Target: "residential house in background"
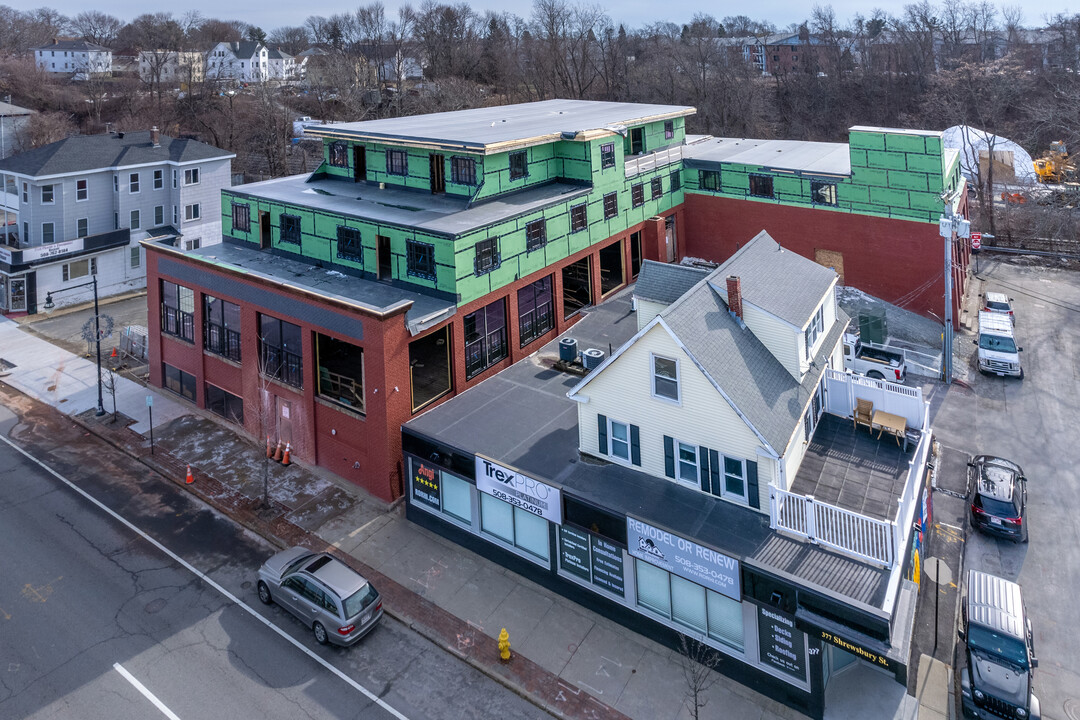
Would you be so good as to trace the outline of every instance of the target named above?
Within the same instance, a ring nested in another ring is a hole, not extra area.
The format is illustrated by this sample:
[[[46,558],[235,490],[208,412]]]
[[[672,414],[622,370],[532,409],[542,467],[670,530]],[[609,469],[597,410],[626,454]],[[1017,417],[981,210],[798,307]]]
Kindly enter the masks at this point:
[[[14,183],[18,202],[15,221],[0,252],[0,310],[6,314],[36,313],[47,292],[86,282],[96,275],[102,297],[145,286],[146,264],[140,241],[150,237],[192,248],[221,242],[221,191],[230,186],[232,154],[197,141],[163,136],[156,130],[75,136],[0,160],[0,175]],[[55,298],[57,305],[86,301],[91,291],[65,293]]]
[[[780,245],[762,231],[711,272],[645,261],[635,290],[637,323],[628,322],[629,299],[622,294],[601,304],[559,342],[403,425],[407,518],[665,645],[678,647],[678,633],[701,642],[721,655],[717,670],[815,718],[870,694],[904,696],[907,684],[919,565],[932,440],[927,405],[919,390],[843,372],[841,339],[850,320],[836,304],[837,273]],[[556,361],[568,339],[599,360],[592,372],[578,382]],[[882,435],[883,413],[888,413],[892,435]],[[871,407],[856,425],[855,408]],[[617,349],[602,362],[609,342]]]
[[[206,55],[206,78],[212,80],[234,80],[240,82],[264,82],[270,78],[269,49],[261,43],[253,41],[243,42],[220,42]]]
[[[25,134],[25,129],[35,111],[15,105],[10,103],[10,96],[6,96],[8,101],[0,100],[0,160],[22,150],[22,139]],[[0,190],[4,186],[0,184]]]
[[[292,80],[297,79],[302,76],[301,70],[303,63],[303,59],[299,59],[279,49],[269,49],[267,53],[268,61],[268,79],[273,80]]]
[[[205,73],[206,57],[203,53],[195,51],[149,50],[144,50],[139,53],[138,70],[140,79],[147,83],[165,83],[178,86],[183,83],[196,83],[204,81]]]
[[[51,43],[34,49],[36,66],[43,71],[55,75],[62,75],[78,79],[111,73],[112,64],[112,51],[108,48],[80,39],[66,39],[54,38]]]

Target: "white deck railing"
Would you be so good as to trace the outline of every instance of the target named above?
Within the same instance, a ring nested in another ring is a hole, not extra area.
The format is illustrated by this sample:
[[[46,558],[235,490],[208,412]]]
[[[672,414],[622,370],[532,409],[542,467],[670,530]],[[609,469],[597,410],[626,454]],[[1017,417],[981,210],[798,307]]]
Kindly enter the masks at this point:
[[[625,160],[624,167],[625,178],[629,178],[682,160],[682,145],[663,150],[654,152],[638,157]]]
[[[849,373],[830,370],[826,370],[827,412],[849,418],[858,398],[873,399],[875,407],[907,418],[909,426],[921,430],[918,445],[908,465],[908,472],[896,512],[891,521],[873,518],[770,485],[770,527],[845,553],[857,558],[893,569],[903,557],[910,538],[917,497],[922,487],[932,440],[929,425],[929,405],[922,400],[921,389],[871,379]]]

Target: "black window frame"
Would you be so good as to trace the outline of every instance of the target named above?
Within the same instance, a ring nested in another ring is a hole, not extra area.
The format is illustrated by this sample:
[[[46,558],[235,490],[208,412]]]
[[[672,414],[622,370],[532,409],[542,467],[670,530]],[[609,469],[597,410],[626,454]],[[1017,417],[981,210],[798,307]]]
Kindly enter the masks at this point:
[[[650,180],[651,199],[656,200],[661,198],[663,194],[663,185],[661,177],[655,177]]]
[[[281,213],[279,217],[279,242],[285,244],[302,245],[302,225],[300,216],[286,213]]]
[[[196,397],[197,382],[194,375],[186,372],[175,366],[162,362],[162,387],[167,390],[194,403],[197,402]],[[176,382],[176,388],[172,387],[169,381]],[[190,393],[186,390],[190,387]]]
[[[763,174],[751,173],[748,180],[749,194],[752,197],[771,199],[775,199],[775,193],[773,181],[773,176]],[[761,184],[767,185],[768,191],[766,194],[763,187],[760,187]],[[760,186],[755,190],[755,184]]]
[[[541,249],[547,244],[546,226],[546,221],[543,217],[526,223],[526,251],[530,252]]]
[[[204,383],[204,401],[206,409],[226,420],[244,426],[243,398],[211,383]]]
[[[362,236],[361,231],[357,228],[342,225],[338,225],[336,229],[336,257],[358,263],[362,266],[363,262],[363,253]]]
[[[407,151],[399,149],[387,149],[386,154],[386,171],[388,175],[407,176],[408,172],[408,166]]]
[[[406,239],[406,248],[407,275],[433,281],[437,281],[437,275],[434,244],[408,239]]]
[[[664,122],[664,135],[665,139],[673,139],[675,135],[674,125],[674,121],[669,120]]]
[[[528,154],[527,150],[521,150],[509,154],[508,162],[509,166],[509,177],[511,181],[522,179],[528,177]]]
[[[203,293],[203,350],[239,363],[242,361],[240,320],[241,310],[239,305],[215,296]],[[235,324],[230,323],[230,315],[235,315]]]
[[[813,204],[818,205],[833,207],[837,206],[837,183],[821,180],[812,180],[810,184],[811,200]],[[822,201],[818,199],[818,195],[821,190],[831,188],[831,192],[825,193],[831,196],[831,201]]]
[[[608,169],[616,166],[615,143],[605,143],[600,145],[601,169]]]
[[[548,275],[518,290],[518,311],[520,347],[523,348],[553,330],[555,326],[554,309],[553,275]],[[541,301],[546,290],[547,296],[546,302]]]
[[[618,193],[615,192],[604,194],[603,198],[604,218],[606,221],[613,218],[618,215]]]
[[[506,298],[501,298],[463,317],[466,380],[470,380],[508,357],[509,349],[507,326],[509,319],[506,307]],[[492,308],[500,306],[502,310],[502,321],[500,326],[497,321],[492,322]]]
[[[245,203],[232,202],[232,219],[233,229],[246,232],[250,232],[250,206]]]
[[[194,344],[194,307],[195,301],[193,289],[161,278],[159,287],[160,293],[160,333]],[[187,311],[182,308],[181,297],[181,290],[185,290],[191,294],[191,311]]]
[[[703,190],[716,192],[720,191],[721,187],[720,171],[716,170],[699,170],[699,188]]]
[[[670,173],[669,178],[670,192],[673,193],[681,189],[682,187],[681,171],[675,170]]]
[[[477,276],[485,274],[494,270],[499,267],[500,259],[498,245],[498,238],[488,238],[475,243],[474,271]]]
[[[471,157],[461,156],[451,156],[451,182],[455,184],[475,186],[477,184],[476,159]]]
[[[645,203],[644,182],[640,183],[636,183],[631,186],[631,207],[634,208],[641,207]]]
[[[330,165],[334,167],[348,168],[348,143],[344,141],[340,140],[330,143],[328,155]]]
[[[570,232],[574,233],[586,230],[588,226],[588,207],[584,202],[570,207]]]
[[[297,388],[303,388],[302,327],[265,313],[258,313],[259,372],[264,376]],[[295,328],[296,344],[301,352],[294,352],[285,339],[286,327]],[[264,328],[277,322],[276,334],[277,342],[269,338]]]

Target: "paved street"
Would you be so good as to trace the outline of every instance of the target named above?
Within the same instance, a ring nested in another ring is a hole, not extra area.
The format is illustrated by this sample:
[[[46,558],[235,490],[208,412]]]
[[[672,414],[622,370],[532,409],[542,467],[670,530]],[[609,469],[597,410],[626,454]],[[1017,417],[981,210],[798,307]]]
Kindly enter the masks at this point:
[[[954,384],[945,394],[941,387],[935,392],[933,424],[940,442],[947,448],[960,449],[971,454],[997,454],[1020,463],[1029,479],[1030,543],[1015,544],[969,531],[965,545],[965,567],[983,570],[1021,582],[1034,628],[1035,648],[1041,662],[1034,678],[1044,717],[1065,720],[1080,718],[1080,650],[1076,638],[1076,598],[1080,590],[1080,499],[1080,435],[1077,431],[1080,409],[1080,272],[1000,262],[983,257],[980,262],[982,290],[1002,290],[1014,298],[1018,344],[1023,347],[1024,380],[969,374],[973,379],[971,391]],[[971,343],[971,335],[956,340]]]
[[[276,549],[123,455],[105,457],[55,434],[49,437],[24,426],[13,433],[19,443],[193,566],[192,571],[3,441],[0,450],[0,582],[0,718],[146,718],[161,717],[459,718],[464,706],[472,717],[533,718],[547,715],[389,617],[352,650],[317,647],[308,629],[277,608],[259,605],[251,583],[255,567]],[[13,416],[0,406],[0,429],[6,435]],[[297,642],[293,644],[259,618],[263,617]]]

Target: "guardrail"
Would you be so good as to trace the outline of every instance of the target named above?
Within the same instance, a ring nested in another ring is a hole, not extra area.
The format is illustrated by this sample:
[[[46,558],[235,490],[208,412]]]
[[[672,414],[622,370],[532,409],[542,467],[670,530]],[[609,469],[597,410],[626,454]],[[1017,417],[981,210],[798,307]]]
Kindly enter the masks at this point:
[[[682,146],[676,146],[668,149],[654,152],[638,157],[624,160],[624,175],[629,178],[682,160]]]
[[[806,539],[813,543],[836,549],[864,560],[891,568],[896,562],[898,543],[895,523],[876,519],[826,503],[816,501],[814,497],[796,494],[770,485],[770,505],[771,527]]]

